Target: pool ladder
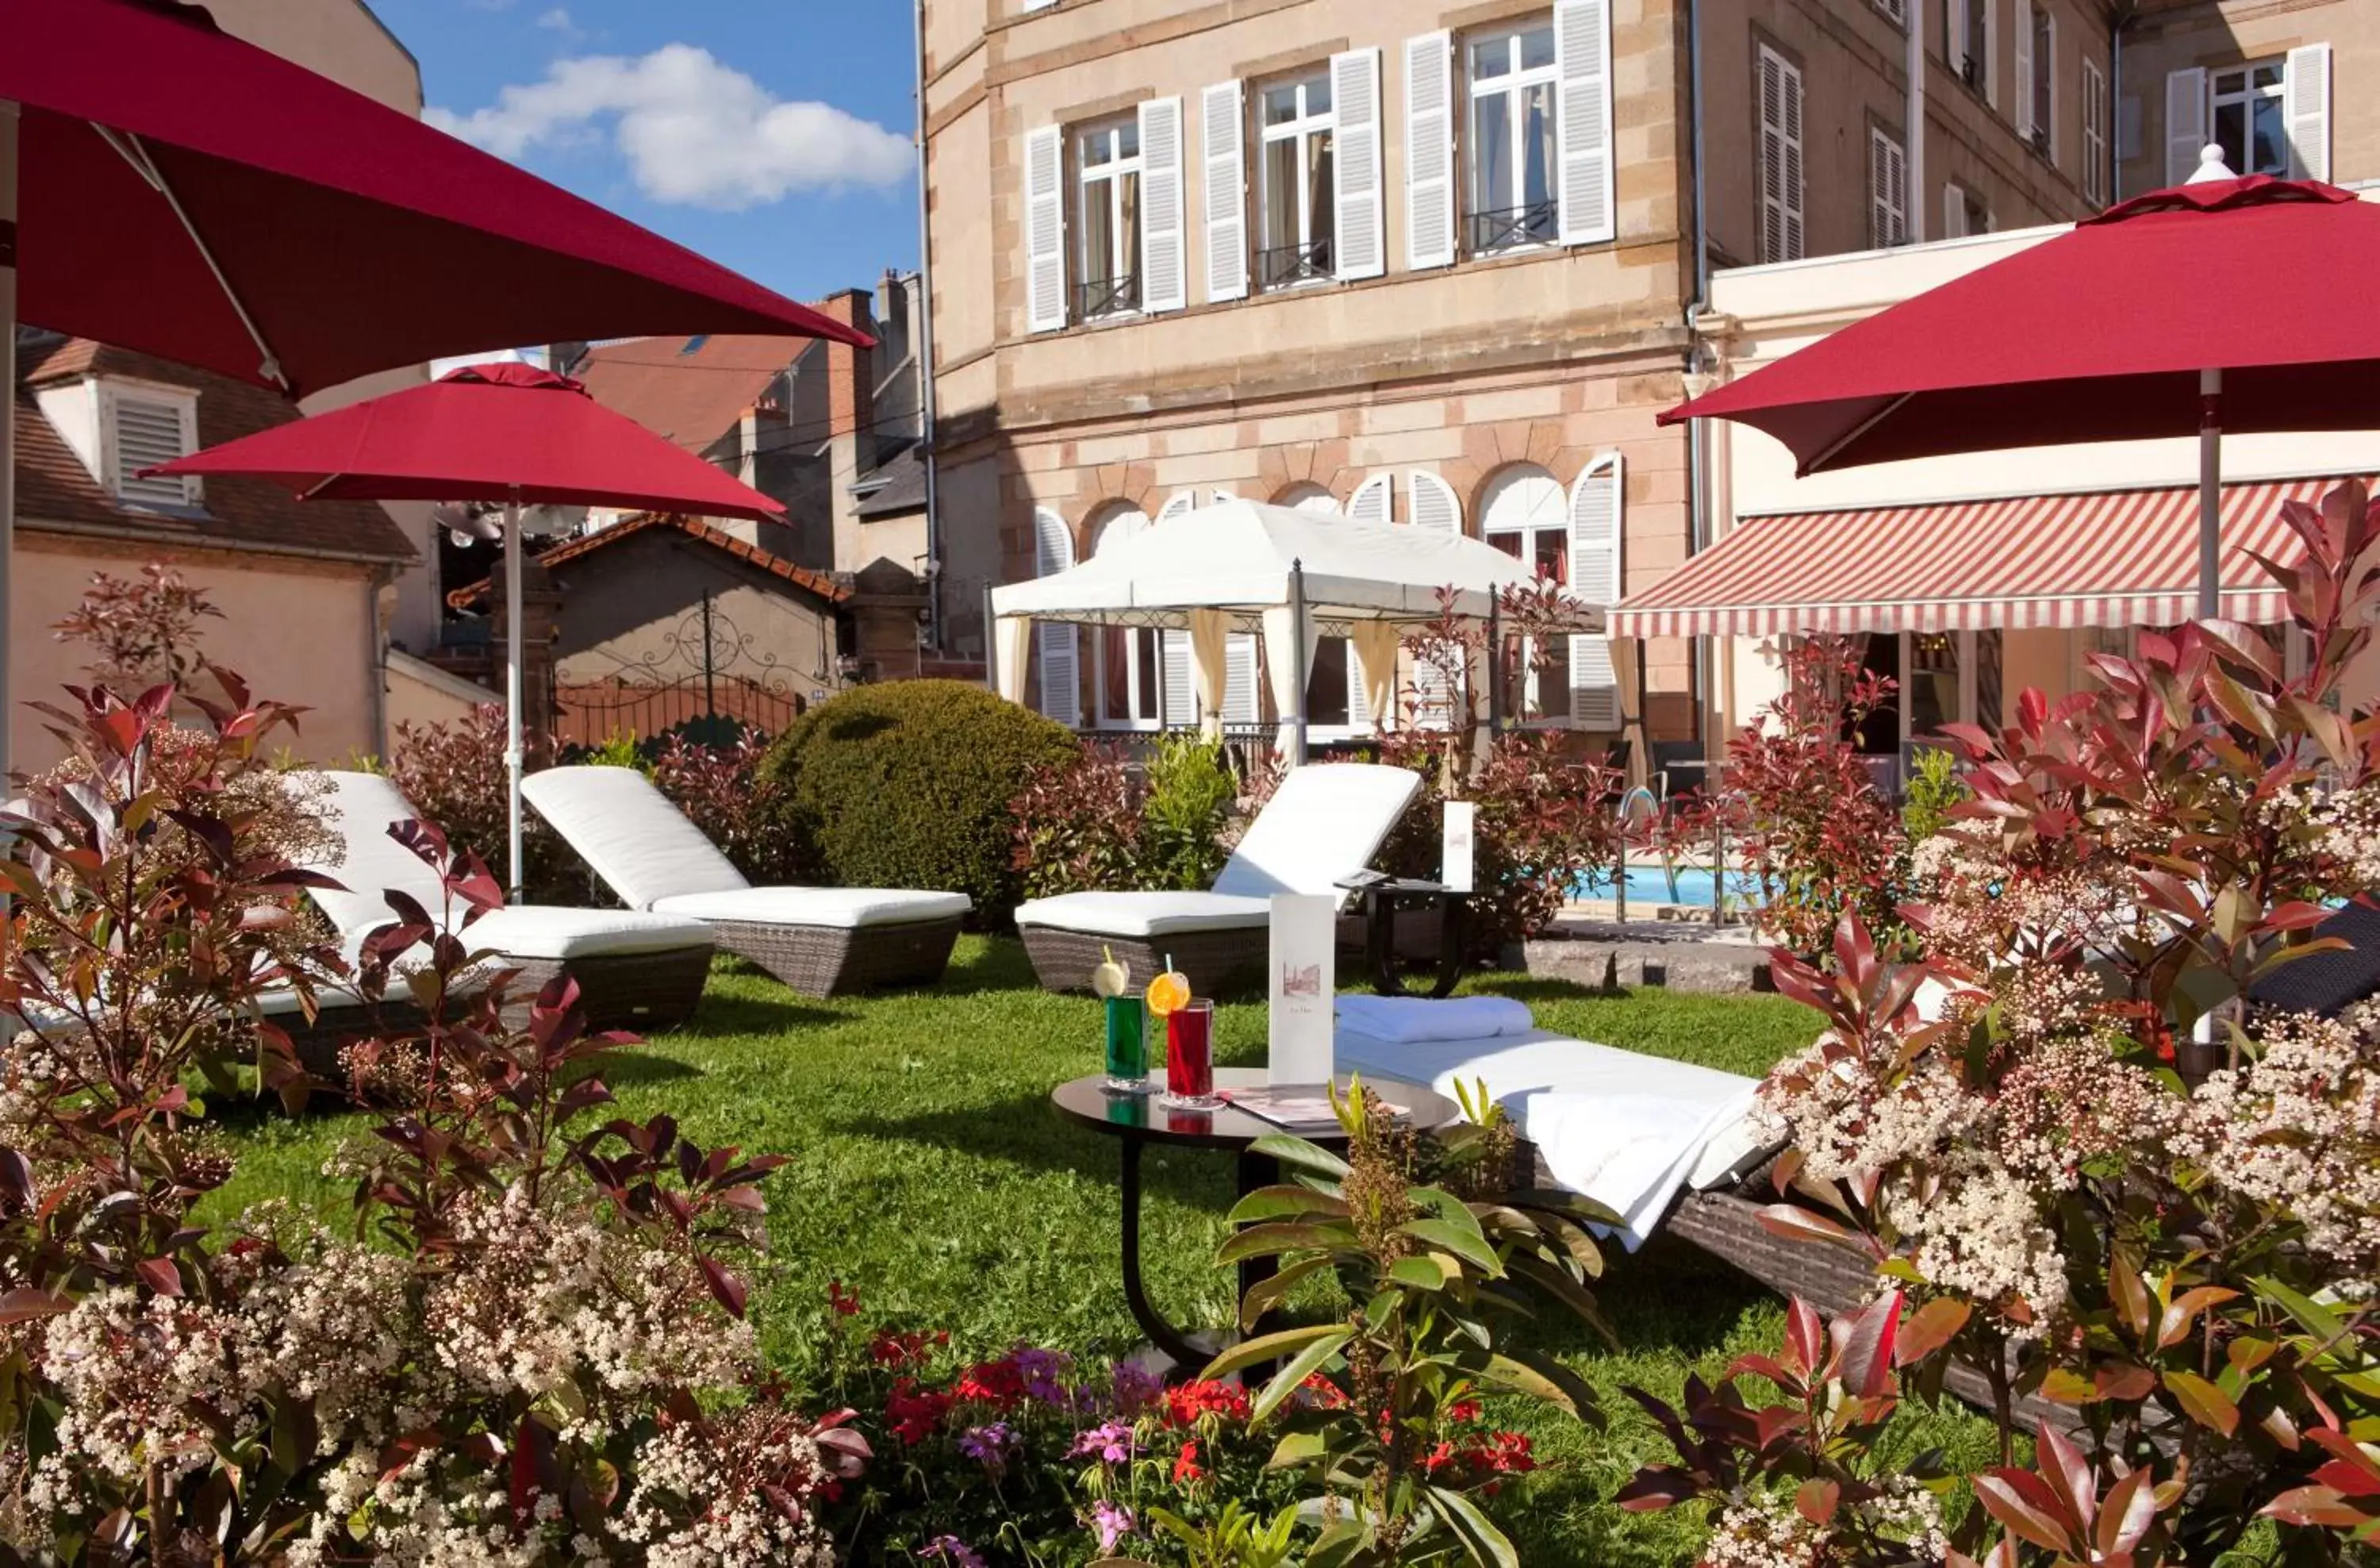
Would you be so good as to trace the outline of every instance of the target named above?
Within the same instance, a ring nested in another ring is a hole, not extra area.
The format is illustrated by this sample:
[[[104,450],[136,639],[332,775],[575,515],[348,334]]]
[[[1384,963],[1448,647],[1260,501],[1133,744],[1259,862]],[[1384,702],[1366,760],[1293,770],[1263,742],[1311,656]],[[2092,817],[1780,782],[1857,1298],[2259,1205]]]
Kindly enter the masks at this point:
[[[1659,799],[1648,786],[1639,785],[1632,788],[1620,798],[1615,813],[1620,831],[1616,836],[1617,872],[1615,881],[1616,922],[1623,927],[1627,920],[1627,891],[1628,852],[1626,833],[1639,796],[1652,817],[1658,817],[1660,808]]]

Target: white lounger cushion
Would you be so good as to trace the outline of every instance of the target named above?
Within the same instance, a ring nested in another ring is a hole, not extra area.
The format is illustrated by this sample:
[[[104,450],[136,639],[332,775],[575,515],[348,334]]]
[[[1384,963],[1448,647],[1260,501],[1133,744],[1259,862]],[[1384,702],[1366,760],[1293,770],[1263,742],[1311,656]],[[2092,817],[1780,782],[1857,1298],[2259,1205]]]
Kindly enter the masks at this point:
[[[1189,892],[1085,892],[1030,901],[1019,906],[1014,917],[1019,927],[1041,927],[1108,937],[1147,939],[1175,933],[1232,930],[1266,930],[1269,924],[1269,898]]]
[[[899,890],[794,887],[739,888],[664,897],[654,907],[655,913],[708,921],[850,929],[902,925],[962,918],[973,907],[968,896],[960,893]]]
[[[1263,899],[1281,893],[1332,895],[1343,906],[1349,893],[1333,884],[1364,869],[1405,809],[1418,787],[1421,776],[1411,770],[1376,764],[1313,764],[1290,771],[1213,883],[1215,893]]]
[[[716,935],[701,919],[661,914],[523,905],[493,911],[472,923],[460,934],[472,950],[492,950],[511,957],[557,961],[714,948]]]
[[[1739,1144],[1758,1084],[1751,1078],[1543,1032],[1468,1041],[1390,1043],[1342,1027],[1335,1047],[1339,1068],[1423,1083],[1451,1096],[1457,1085],[1485,1081],[1489,1096],[1504,1106],[1521,1135],[1537,1146],[1555,1181],[1613,1209],[1625,1222],[1621,1240],[1632,1252],[1665,1214],[1673,1197],[1725,1140]],[[1739,1148],[1724,1152],[1729,1163],[1747,1158]]]
[[[411,896],[435,919],[446,900],[440,877],[429,865],[389,835],[390,826],[419,815],[389,778],[358,772],[325,771],[317,775],[330,787],[324,813],[325,824],[346,845],[341,865],[309,867],[341,882],[341,890],[311,889],[310,894],[343,934],[358,933],[389,924],[394,917],[383,892],[395,889]]]
[[[650,910],[671,897],[747,889],[750,883],[715,845],[639,771],[625,767],[573,766],[543,770],[526,776],[523,796],[628,906]]]

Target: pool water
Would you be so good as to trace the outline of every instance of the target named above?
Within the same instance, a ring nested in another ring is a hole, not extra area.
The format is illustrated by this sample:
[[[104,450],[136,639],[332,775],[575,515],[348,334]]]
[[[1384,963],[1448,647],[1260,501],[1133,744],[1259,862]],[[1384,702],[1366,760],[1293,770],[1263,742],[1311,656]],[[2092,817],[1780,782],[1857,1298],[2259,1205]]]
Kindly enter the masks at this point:
[[[1672,893],[1670,880],[1659,864],[1631,864],[1626,870],[1626,899],[1631,906],[1673,904],[1707,908],[1713,904],[1714,876],[1708,868],[1680,867],[1676,874],[1676,892]],[[1574,886],[1574,897],[1609,902],[1618,896],[1609,870],[1583,880]],[[1756,897],[1756,884],[1747,872],[1730,871],[1726,883],[1730,907],[1740,908]]]

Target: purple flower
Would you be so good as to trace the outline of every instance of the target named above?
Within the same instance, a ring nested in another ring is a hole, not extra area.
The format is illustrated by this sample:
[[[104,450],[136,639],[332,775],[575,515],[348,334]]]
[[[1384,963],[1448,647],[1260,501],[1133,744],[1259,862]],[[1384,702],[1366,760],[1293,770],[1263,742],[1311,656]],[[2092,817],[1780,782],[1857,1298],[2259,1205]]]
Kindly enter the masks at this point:
[[[958,1438],[958,1447],[964,1455],[994,1471],[1002,1468],[1007,1458],[1018,1447],[1018,1439],[1006,1422],[993,1422],[986,1425],[968,1428]]]
[[[1130,1460],[1134,1444],[1132,1428],[1128,1422],[1111,1420],[1078,1434],[1068,1457],[1097,1457],[1104,1463],[1125,1463]]]
[[[1072,1358],[1064,1353],[1044,1349],[1019,1347],[1010,1358],[1021,1375],[1027,1396],[1039,1404],[1063,1408],[1068,1403],[1068,1391],[1063,1380],[1072,1367]]]
[[[1162,1382],[1158,1377],[1142,1367],[1127,1362],[1120,1362],[1114,1367],[1112,1376],[1112,1406],[1117,1415],[1128,1419],[1156,1406],[1162,1398]]]
[[[1101,1552],[1111,1552],[1122,1537],[1133,1533],[1135,1527],[1134,1516],[1129,1509],[1103,1500],[1094,1503],[1090,1525],[1098,1532]]]
[[[982,1557],[954,1536],[943,1535],[935,1538],[917,1554],[921,1558],[943,1559],[953,1568],[986,1568]]]

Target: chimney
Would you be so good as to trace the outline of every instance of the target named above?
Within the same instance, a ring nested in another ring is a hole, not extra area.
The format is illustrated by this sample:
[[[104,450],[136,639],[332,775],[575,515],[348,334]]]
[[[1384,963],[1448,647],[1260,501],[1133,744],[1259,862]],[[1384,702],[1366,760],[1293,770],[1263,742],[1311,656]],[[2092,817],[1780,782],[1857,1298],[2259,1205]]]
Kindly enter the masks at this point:
[[[831,342],[824,345],[828,367],[829,435],[832,438],[850,438],[856,472],[873,467],[875,452],[873,394],[876,372],[874,353]],[[870,292],[856,288],[839,291],[820,303],[819,310],[829,318],[874,335],[876,330]]]

